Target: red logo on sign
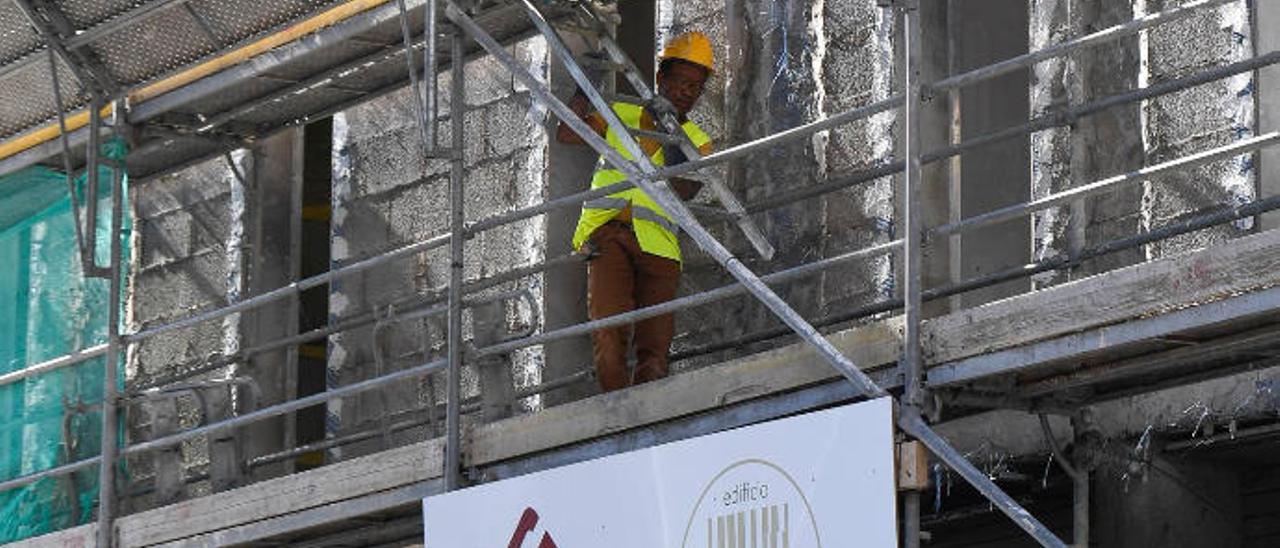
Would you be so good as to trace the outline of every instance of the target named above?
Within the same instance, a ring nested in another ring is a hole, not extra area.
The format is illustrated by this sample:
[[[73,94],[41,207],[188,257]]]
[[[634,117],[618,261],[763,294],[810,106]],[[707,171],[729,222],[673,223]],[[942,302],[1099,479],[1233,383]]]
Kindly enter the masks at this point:
[[[539,517],[537,513],[534,509],[527,507],[523,512],[507,548],[521,548],[527,535],[536,527]],[[543,536],[537,548],[558,548],[555,542],[552,538],[549,533],[544,532]]]

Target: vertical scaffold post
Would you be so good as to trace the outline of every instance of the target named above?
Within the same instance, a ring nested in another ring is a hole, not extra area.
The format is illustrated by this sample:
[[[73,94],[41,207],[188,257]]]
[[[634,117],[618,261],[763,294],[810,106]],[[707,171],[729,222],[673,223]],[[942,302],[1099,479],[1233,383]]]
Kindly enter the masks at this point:
[[[451,34],[451,49],[450,117],[451,125],[450,220],[451,225],[450,256],[450,280],[448,298],[448,353],[446,419],[445,480],[447,490],[459,489],[461,483],[460,432],[462,345],[462,297],[464,212],[463,187],[465,173],[464,152],[465,80],[464,76],[465,56],[463,49],[464,37],[460,30],[455,29]]]
[[[921,78],[922,42],[919,5],[915,0],[900,0],[896,7],[901,11],[904,30],[904,89],[906,96],[904,111],[903,155],[906,162],[902,188],[904,248],[903,261],[905,332],[900,368],[905,387],[903,405],[914,413],[918,413],[924,401],[922,381],[922,363],[920,338],[923,276],[922,269],[922,230],[920,196],[921,174]],[[920,507],[920,493],[914,490],[904,493],[904,547],[918,548],[920,543],[919,519]]]
[[[97,167],[100,150],[100,142],[102,97],[94,92],[88,111],[90,116],[88,142],[86,146],[86,177],[85,194],[86,200],[84,233],[86,237],[85,246],[81,251],[85,277],[99,277],[105,274],[96,264],[96,240],[94,236],[97,226],[99,178]]]
[[[425,147],[429,156],[434,156],[438,154],[437,144],[438,92],[437,82],[438,46],[438,7],[437,0],[426,0],[424,7],[424,32],[425,48],[423,66],[423,84],[425,88]]]
[[[108,326],[108,344],[104,361],[101,446],[102,458],[100,462],[99,485],[98,547],[110,548],[115,545],[113,527],[115,508],[115,473],[118,459],[117,398],[117,366],[121,351],[120,321],[122,280],[121,271],[122,256],[121,241],[123,218],[123,174],[119,165],[113,165],[111,169],[113,176],[111,195],[112,204],[110,238],[108,242],[110,259],[109,267]],[[97,171],[97,164],[88,164],[91,171]],[[94,104],[92,108],[97,111],[98,105]]]

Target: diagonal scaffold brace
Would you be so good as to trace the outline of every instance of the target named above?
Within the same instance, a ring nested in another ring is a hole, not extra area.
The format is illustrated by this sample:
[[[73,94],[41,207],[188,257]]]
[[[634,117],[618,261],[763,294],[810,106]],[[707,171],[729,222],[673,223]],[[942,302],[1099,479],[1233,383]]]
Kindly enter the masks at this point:
[[[578,135],[609,164],[625,174],[661,206],[690,237],[753,295],[810,345],[866,398],[887,397],[889,393],[873,381],[837,349],[704,228],[658,174],[658,168],[651,162],[600,93],[593,86],[568,49],[546,20],[539,15],[533,18],[554,54],[561,59],[578,85],[615,133],[623,146],[636,162],[629,161],[573,113],[567,105],[554,96],[548,85],[537,78],[451,0],[446,7],[446,16],[506,68],[543,104]],[[899,427],[920,441],[1043,546],[1066,548],[1065,544],[933,430],[913,408],[900,409],[898,416]]]

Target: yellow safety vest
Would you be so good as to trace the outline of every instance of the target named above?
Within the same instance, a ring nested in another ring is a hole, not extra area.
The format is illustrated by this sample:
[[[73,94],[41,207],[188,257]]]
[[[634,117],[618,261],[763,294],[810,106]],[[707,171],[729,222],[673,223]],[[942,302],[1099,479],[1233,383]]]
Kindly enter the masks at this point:
[[[605,197],[591,200],[584,203],[572,243],[574,249],[579,249],[595,230],[612,219],[630,203],[632,213],[632,225],[640,248],[646,253],[681,261],[681,254],[677,238],[678,226],[664,210],[639,187],[633,187]],[[602,188],[627,180],[626,175],[618,170],[605,168],[606,162],[601,157],[592,180],[592,189]],[[644,110],[641,106],[625,103],[615,103],[611,106],[623,123],[632,128],[641,128],[641,120]],[[700,148],[711,140],[701,128],[691,121],[686,121],[681,127],[695,146]],[[606,133],[606,140],[623,156],[629,160],[633,159],[611,128]],[[663,150],[660,146],[650,157],[655,166],[666,165]]]

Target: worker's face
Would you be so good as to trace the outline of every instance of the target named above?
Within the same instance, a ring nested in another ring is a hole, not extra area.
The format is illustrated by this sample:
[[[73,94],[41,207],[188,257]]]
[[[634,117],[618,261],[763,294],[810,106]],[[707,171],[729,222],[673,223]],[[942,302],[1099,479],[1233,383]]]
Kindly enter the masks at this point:
[[[693,107],[702,94],[709,75],[707,70],[703,67],[690,63],[676,61],[668,63],[664,70],[659,72],[657,78],[659,93],[672,103],[681,115],[687,114]]]

